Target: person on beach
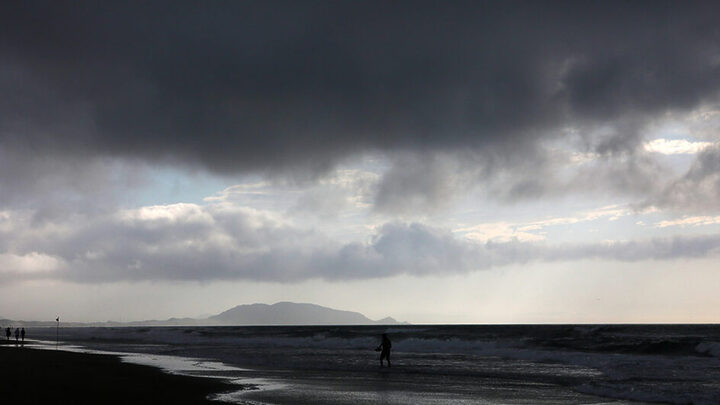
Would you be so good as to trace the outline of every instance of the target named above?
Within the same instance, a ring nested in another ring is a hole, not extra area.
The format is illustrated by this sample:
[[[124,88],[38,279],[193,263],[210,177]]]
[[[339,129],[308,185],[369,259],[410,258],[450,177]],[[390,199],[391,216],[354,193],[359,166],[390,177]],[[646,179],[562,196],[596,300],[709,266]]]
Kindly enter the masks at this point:
[[[9,342],[11,335],[11,331],[10,327],[7,327],[6,330],[6,337]]]
[[[390,358],[390,352],[392,345],[390,340],[387,334],[382,334],[382,341],[375,351],[381,351],[380,358],[380,364],[383,368],[383,359],[387,360],[388,365],[389,369],[391,367]]]
[[[26,333],[24,327],[21,330],[21,339],[24,344],[25,335]]]
[[[20,331],[19,328],[16,328],[15,331],[15,337],[17,343],[19,340]]]

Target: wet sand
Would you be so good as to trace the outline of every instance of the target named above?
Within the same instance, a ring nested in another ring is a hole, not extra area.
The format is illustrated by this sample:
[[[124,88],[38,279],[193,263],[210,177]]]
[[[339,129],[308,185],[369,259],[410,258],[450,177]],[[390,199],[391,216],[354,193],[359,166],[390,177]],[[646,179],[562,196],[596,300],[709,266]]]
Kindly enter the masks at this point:
[[[0,394],[2,402],[15,403],[54,403],[93,404],[102,403],[121,404],[164,403],[202,404],[218,404],[222,402],[207,400],[208,395],[224,392],[238,388],[221,380],[186,376],[171,375],[152,367],[123,363],[118,357],[109,355],[87,354],[48,350],[31,349],[3,341],[0,345]]]

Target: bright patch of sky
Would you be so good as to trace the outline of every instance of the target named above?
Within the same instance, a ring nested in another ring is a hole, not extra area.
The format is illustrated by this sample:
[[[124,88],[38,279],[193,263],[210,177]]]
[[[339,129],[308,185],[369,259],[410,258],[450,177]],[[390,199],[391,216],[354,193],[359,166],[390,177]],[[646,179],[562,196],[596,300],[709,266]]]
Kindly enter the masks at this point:
[[[124,207],[129,208],[151,205],[157,205],[172,204],[177,202],[202,203],[206,197],[226,188],[244,179],[237,177],[227,177],[212,175],[204,171],[191,171],[168,166],[159,166],[149,167],[145,166],[141,169],[144,180],[142,186],[130,191],[121,198],[121,203]]]

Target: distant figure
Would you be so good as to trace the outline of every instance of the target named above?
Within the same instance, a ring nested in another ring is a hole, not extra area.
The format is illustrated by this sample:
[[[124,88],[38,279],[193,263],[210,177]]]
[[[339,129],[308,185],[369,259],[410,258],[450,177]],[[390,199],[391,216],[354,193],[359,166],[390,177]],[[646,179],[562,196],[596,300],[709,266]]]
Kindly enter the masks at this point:
[[[7,327],[6,330],[6,336],[7,340],[9,340],[11,336],[11,331],[10,327]]]
[[[16,328],[15,333],[16,342],[20,341],[19,340],[20,331],[19,328]]]
[[[386,334],[382,334],[382,341],[375,351],[381,351],[380,358],[380,362],[381,368],[383,365],[383,359],[387,359],[388,367],[391,367],[390,356],[390,352],[392,345],[390,340]]]
[[[24,344],[24,341],[26,333],[24,327],[21,330],[21,339]]]

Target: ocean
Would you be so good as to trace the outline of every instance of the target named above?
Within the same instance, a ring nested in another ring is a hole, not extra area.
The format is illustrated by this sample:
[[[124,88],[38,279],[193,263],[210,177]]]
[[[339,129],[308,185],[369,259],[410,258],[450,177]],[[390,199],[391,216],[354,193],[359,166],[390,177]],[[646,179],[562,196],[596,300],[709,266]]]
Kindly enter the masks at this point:
[[[120,353],[125,361],[153,365],[174,373],[229,379],[238,386],[237,391],[218,395],[219,399],[240,404],[608,404],[634,403],[720,404],[720,325],[404,325],[395,326],[125,327],[99,328],[60,328],[60,347],[65,350]],[[382,333],[387,333],[392,341],[392,368],[380,367],[376,348]],[[56,329],[28,329],[28,337],[40,340],[39,346],[54,347]]]

